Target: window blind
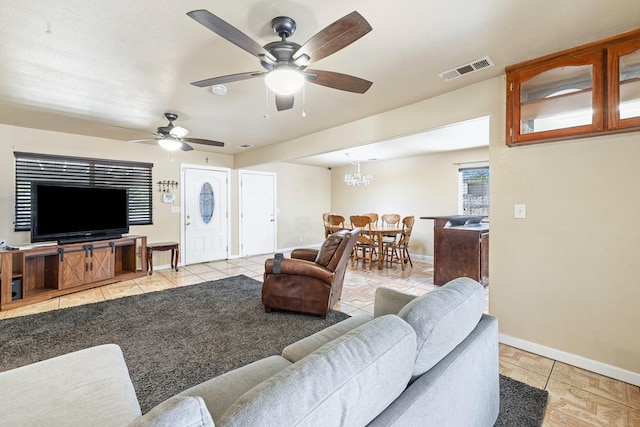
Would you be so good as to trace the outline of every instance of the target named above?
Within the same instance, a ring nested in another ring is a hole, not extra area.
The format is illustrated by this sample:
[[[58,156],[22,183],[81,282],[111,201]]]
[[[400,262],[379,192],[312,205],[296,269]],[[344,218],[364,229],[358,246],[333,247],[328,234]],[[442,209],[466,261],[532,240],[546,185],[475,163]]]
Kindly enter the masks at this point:
[[[474,168],[459,168],[459,180],[460,184],[459,193],[459,213],[462,215],[484,215],[489,216],[489,207],[490,203],[489,196],[489,167],[478,167]]]
[[[129,189],[129,225],[145,225],[152,224],[152,163],[135,162],[63,156],[18,152],[14,152],[15,162],[15,220],[14,227],[15,231],[30,231],[31,213],[31,182],[38,181],[61,183],[69,183],[81,185],[108,186]]]

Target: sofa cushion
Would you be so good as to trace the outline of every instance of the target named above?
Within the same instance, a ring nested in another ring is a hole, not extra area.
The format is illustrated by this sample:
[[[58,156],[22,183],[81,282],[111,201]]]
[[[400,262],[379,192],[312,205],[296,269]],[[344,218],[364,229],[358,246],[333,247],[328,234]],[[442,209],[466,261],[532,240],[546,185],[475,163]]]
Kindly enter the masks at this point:
[[[214,427],[215,425],[208,411],[203,399],[199,397],[186,397],[175,396],[166,400],[153,408],[146,414],[135,419],[128,427],[173,427],[177,426],[200,427]]]
[[[243,366],[203,382],[180,393],[178,396],[198,396],[204,399],[206,405],[215,423],[218,424],[221,417],[224,413],[236,400],[253,387],[291,365],[291,363],[282,357],[278,356],[271,356]]]
[[[296,342],[284,348],[281,356],[293,363],[302,359],[329,342],[337,338],[371,320],[371,315],[365,314],[353,316],[326,328]]]
[[[397,315],[413,327],[417,336],[417,346],[416,361],[413,371],[414,379],[427,371],[458,345],[477,325],[483,313],[486,303],[486,294],[483,286],[474,280],[464,277],[451,281],[436,290],[427,293],[411,301],[401,309]]]
[[[241,397],[223,416],[220,424],[226,426],[280,426],[287,425],[306,426],[365,425],[400,395],[409,381],[415,356],[415,333],[412,328],[396,316],[391,315],[378,318],[366,323],[323,346],[308,356],[258,385]]]

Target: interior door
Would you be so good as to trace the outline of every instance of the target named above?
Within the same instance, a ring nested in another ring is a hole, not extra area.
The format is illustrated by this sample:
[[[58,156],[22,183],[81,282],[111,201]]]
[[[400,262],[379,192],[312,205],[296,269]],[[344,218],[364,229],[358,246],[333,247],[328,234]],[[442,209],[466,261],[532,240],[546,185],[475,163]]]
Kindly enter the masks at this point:
[[[249,256],[261,254],[272,253],[276,250],[276,175],[272,173],[249,171],[240,171],[240,206],[241,256]]]
[[[183,166],[183,234],[182,251],[184,264],[192,264],[228,258],[228,239],[229,233],[228,210],[228,178],[229,170],[194,166]]]

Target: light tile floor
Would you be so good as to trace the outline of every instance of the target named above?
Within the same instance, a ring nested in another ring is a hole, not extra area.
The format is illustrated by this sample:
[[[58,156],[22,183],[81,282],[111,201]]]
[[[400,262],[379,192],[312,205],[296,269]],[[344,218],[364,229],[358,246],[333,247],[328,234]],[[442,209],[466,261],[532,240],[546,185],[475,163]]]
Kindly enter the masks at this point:
[[[560,362],[500,344],[500,373],[533,386],[549,390],[549,400],[543,426],[640,426],[640,388]],[[180,268],[178,272],[167,269],[154,271],[154,275],[67,295],[40,303],[0,312],[0,319],[9,318],[107,300],[121,297],[194,284],[240,274],[244,274],[262,282],[264,262],[270,255],[198,264]],[[365,312],[372,313],[375,288],[382,286],[394,288],[410,294],[421,295],[434,289],[432,264],[414,259],[414,267],[403,270],[397,265],[379,270],[365,266],[360,262],[353,267],[349,267],[345,276],[342,299],[334,308],[352,315]]]

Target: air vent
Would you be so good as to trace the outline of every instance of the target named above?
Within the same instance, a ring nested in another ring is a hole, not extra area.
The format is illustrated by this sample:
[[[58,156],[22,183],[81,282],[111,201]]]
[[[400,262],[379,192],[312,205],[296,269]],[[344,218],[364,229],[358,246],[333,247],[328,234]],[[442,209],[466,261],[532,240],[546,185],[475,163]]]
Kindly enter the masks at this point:
[[[466,74],[470,73],[486,68],[491,67],[495,65],[491,59],[487,56],[476,60],[439,74],[440,77],[446,81],[454,79]]]

